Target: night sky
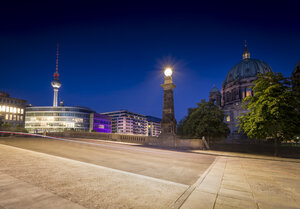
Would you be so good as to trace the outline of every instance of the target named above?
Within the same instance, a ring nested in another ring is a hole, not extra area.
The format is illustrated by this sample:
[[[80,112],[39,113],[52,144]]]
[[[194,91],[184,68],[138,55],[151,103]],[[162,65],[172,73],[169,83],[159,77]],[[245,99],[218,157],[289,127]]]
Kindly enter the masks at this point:
[[[58,1],[27,1],[19,2],[13,1],[9,4],[0,4],[0,91],[6,91],[13,97],[26,99],[32,105],[52,106],[53,90],[50,84],[55,71],[56,45],[59,41],[60,47],[59,74],[62,85],[59,92],[59,99],[64,101],[66,106],[86,106],[100,113],[124,109],[146,115],[161,117],[162,109],[163,92],[160,85],[163,81],[162,67],[170,63],[175,69],[173,80],[177,87],[174,90],[175,114],[178,121],[187,113],[187,108],[193,107],[202,99],[208,99],[209,90],[215,85],[220,89],[225,76],[232,67],[241,60],[244,47],[244,39],[248,41],[248,48],[252,58],[260,59],[268,63],[275,72],[282,72],[285,76],[289,76],[300,57],[300,5],[295,1],[281,1],[257,2],[248,0],[232,2],[224,1],[212,1],[204,3],[199,1],[164,2],[160,1],[106,1],[111,3],[81,1],[81,3]]]

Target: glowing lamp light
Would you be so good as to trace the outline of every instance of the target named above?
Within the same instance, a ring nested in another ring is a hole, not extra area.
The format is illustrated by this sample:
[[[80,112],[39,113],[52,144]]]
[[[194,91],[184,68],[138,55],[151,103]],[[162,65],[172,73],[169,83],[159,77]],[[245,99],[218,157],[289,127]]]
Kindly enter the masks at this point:
[[[172,69],[170,68],[166,68],[164,71],[165,76],[171,76],[172,74]]]

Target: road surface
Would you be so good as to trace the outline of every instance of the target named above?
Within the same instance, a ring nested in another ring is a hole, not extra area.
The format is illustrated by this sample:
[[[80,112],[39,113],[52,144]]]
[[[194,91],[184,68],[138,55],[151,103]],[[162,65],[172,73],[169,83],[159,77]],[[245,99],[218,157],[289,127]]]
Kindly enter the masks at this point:
[[[109,208],[174,209],[278,209],[286,208],[300,209],[300,160],[292,159],[275,158],[238,153],[234,154],[223,152],[204,151],[182,152],[145,147],[138,145],[87,139],[57,139],[10,137],[0,139],[0,209],[30,208],[57,209]]]
[[[143,147],[139,145],[116,143],[104,141],[85,139],[70,140],[66,141],[54,139],[19,137],[9,138],[0,138],[0,172],[36,187],[52,193],[87,208],[167,208],[191,186],[196,182],[199,178],[215,160],[214,156],[167,150]]]

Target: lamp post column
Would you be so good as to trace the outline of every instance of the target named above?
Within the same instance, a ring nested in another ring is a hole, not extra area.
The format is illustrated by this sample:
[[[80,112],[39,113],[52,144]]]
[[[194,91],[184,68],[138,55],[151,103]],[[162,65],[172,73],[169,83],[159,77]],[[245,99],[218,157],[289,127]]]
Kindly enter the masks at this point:
[[[174,113],[174,104],[173,89],[176,87],[172,80],[172,69],[170,68],[166,68],[164,72],[165,76],[164,84],[161,84],[162,87],[164,91],[163,96],[163,112],[161,125],[162,131],[162,135],[175,135],[176,133],[176,124],[177,124]]]

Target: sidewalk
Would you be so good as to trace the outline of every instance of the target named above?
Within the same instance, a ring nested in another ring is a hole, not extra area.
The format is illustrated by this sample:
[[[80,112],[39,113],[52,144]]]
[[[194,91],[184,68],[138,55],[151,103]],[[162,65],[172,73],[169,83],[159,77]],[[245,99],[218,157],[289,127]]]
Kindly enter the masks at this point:
[[[235,152],[218,151],[212,150],[190,150],[190,152],[202,154],[219,156],[230,157],[238,157],[243,158],[258,159],[269,160],[280,161],[291,162],[300,163],[300,159],[292,158],[288,158],[269,156],[256,154],[252,154]]]
[[[259,209],[265,209],[300,208],[300,167],[295,163],[270,161],[251,159],[224,157],[219,157],[212,166],[203,180],[195,189],[182,205],[181,209],[233,209]]]

